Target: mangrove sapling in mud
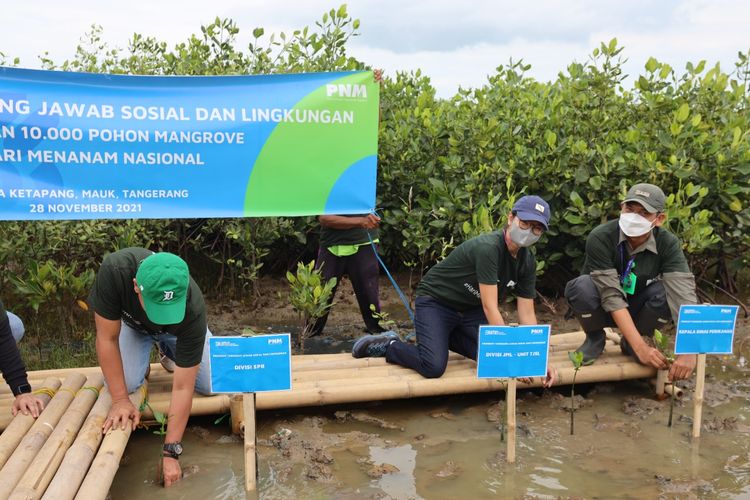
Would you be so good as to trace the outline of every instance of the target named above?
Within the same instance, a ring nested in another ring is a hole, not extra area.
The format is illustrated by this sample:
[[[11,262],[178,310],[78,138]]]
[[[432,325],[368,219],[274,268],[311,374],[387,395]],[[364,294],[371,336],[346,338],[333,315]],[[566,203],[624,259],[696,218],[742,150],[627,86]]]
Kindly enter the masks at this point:
[[[300,319],[300,330],[298,338],[298,353],[304,353],[304,341],[312,331],[316,320],[324,316],[333,305],[332,294],[337,282],[336,277],[324,281],[321,269],[314,268],[316,262],[312,261],[307,264],[298,262],[296,275],[289,272],[285,273],[290,287],[290,301],[294,309],[298,312]]]
[[[653,336],[655,347],[666,357],[669,366],[674,362],[675,358],[674,352],[669,350],[669,341],[666,335],[662,334],[660,330],[656,329]],[[677,391],[677,382],[673,380],[673,390],[671,391],[669,415],[668,420],[668,427],[672,427],[674,403]]]
[[[148,407],[151,411],[154,418],[160,427],[152,432],[161,437],[166,436],[166,429],[168,422],[168,416],[164,413],[155,410],[149,403],[147,399],[145,399],[139,408],[139,412],[143,412]],[[160,442],[159,453],[159,459],[157,467],[157,484],[163,484],[163,465],[162,446]],[[149,427],[144,424],[147,429]]]
[[[593,363],[594,359],[584,364],[583,357],[583,353],[576,351],[574,352],[568,352],[568,356],[574,367],[574,373],[571,386],[570,415],[570,435],[574,435],[574,423],[575,401],[574,397],[575,395],[575,383],[577,374],[581,367]]]

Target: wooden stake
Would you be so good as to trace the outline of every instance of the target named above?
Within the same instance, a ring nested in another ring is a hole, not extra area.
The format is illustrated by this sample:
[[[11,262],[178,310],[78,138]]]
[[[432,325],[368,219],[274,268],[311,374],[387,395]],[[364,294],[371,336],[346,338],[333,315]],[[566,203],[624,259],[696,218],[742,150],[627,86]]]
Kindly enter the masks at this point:
[[[516,456],[515,452],[516,440],[516,379],[514,378],[508,379],[506,397],[507,419],[507,450],[506,457],[508,463],[514,463]]]
[[[256,410],[255,401],[255,393],[245,393],[242,398],[243,404],[243,411],[245,419],[243,423],[245,459],[245,487],[247,492],[255,491],[257,487],[256,466],[257,468],[256,445],[256,429],[255,414]]]
[[[702,407],[704,396],[705,370],[706,368],[706,354],[698,354],[696,376],[696,381],[694,397],[694,409],[692,435],[693,438],[699,438],[702,424]]]

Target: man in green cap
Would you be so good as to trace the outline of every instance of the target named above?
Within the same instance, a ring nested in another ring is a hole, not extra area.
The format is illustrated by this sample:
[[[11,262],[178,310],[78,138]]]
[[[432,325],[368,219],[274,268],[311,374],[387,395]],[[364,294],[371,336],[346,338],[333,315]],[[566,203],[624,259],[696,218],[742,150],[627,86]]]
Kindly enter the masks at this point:
[[[168,424],[163,451],[164,485],[169,486],[182,477],[178,458],[182,452],[181,440],[190,414],[193,392],[210,393],[210,374],[207,343],[211,333],[207,327],[206,308],[201,291],[189,274],[188,265],[179,257],[168,252],[155,253],[144,248],[126,248],[110,254],[103,261],[88,299],[95,316],[97,354],[112,400],[112,406],[103,426],[103,432],[116,427],[125,428],[130,424],[134,430],[140,419],[140,414],[127,395],[142,385],[147,374],[151,349],[156,343],[167,357],[175,362],[171,401],[168,414]]]
[[[578,349],[584,356],[584,362],[592,362],[603,352],[605,341],[604,327],[615,326],[622,332],[621,347],[623,353],[633,356],[641,363],[660,369],[667,369],[667,361],[660,351],[647,343],[642,337],[652,337],[654,330],[677,320],[680,305],[697,303],[694,276],[690,271],[679,239],[664,228],[666,196],[660,188],[652,184],[640,183],[630,188],[621,204],[621,217],[596,227],[587,238],[582,275],[566,284],[565,295],[586,334],[586,340]],[[691,375],[696,363],[695,355],[680,355],[669,368],[670,380],[686,379]]]

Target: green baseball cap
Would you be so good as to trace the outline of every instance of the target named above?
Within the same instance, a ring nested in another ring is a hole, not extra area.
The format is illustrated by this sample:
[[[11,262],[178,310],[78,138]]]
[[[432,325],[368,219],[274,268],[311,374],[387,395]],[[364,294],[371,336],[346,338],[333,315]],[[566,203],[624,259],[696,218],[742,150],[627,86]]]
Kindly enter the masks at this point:
[[[636,202],[642,205],[650,213],[664,212],[666,200],[664,192],[658,187],[652,184],[644,183],[634,185],[630,188],[625,197],[624,202]]]
[[[166,252],[152,254],[141,262],[136,274],[136,281],[141,293],[146,314],[149,320],[156,324],[163,325],[179,324],[183,321],[185,314],[187,294],[189,283],[189,273],[187,264],[179,256]]]

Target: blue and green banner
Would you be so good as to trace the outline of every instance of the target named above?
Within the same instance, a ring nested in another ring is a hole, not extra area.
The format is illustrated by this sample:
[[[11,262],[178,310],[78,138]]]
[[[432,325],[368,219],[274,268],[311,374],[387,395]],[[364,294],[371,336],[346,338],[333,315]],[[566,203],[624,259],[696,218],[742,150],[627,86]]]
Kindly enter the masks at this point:
[[[0,220],[290,216],[371,212],[375,203],[379,87],[370,71],[255,76],[167,77],[94,74],[0,68]]]

